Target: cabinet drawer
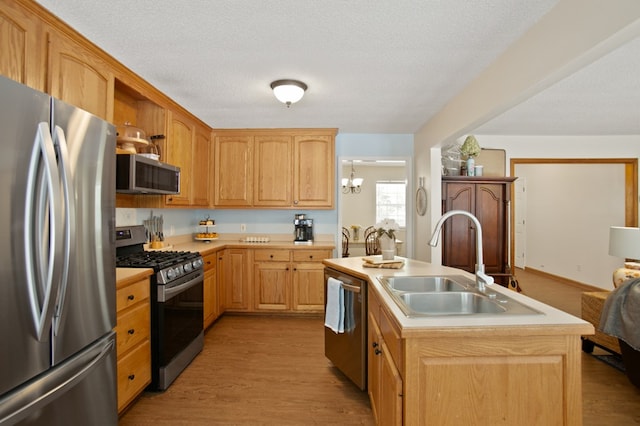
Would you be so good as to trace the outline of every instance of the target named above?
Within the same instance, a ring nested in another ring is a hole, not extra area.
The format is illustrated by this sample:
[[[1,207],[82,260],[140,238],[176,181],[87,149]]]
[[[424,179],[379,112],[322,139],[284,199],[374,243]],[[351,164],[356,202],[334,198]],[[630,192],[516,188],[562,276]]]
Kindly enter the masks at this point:
[[[131,352],[117,362],[118,405],[118,411],[120,412],[151,382],[150,351],[150,341],[147,339],[141,343]]]
[[[288,262],[290,259],[290,250],[280,250],[277,249],[273,250],[254,250],[254,261],[273,261]]]
[[[206,271],[215,268],[217,262],[218,254],[219,253],[212,253],[214,254],[210,254],[203,257],[204,270]]]
[[[311,261],[316,262],[320,262],[324,259],[331,258],[330,250],[293,250],[293,262],[309,262]]]
[[[130,310],[118,315],[116,328],[117,344],[117,355],[120,356],[142,341],[149,338],[150,332],[150,307],[148,302],[137,306]]]
[[[145,279],[134,283],[125,287],[118,289],[116,295],[116,303],[117,313],[139,302],[149,298],[149,281],[146,277]]]

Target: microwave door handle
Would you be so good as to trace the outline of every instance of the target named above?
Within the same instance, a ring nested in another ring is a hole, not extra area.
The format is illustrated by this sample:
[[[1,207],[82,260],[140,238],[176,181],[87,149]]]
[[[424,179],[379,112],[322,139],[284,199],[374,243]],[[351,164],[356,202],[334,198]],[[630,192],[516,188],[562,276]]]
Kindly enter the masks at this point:
[[[68,281],[70,260],[75,257],[76,221],[75,216],[76,210],[75,197],[73,193],[74,184],[71,169],[68,150],[68,146],[64,132],[59,126],[55,126],[54,130],[53,141],[54,146],[59,154],[59,167],[62,186],[62,197],[64,204],[65,213],[63,221],[64,231],[62,268],[59,291],[56,298],[57,304],[54,316],[54,335],[58,334],[61,316],[62,316]]]
[[[61,264],[61,215],[59,177],[53,143],[48,123],[43,122],[38,125],[27,173],[27,179],[24,224],[24,248],[27,289],[36,338],[41,341],[46,338],[53,317],[59,285]],[[39,164],[42,159],[43,173],[39,174]],[[44,232],[48,232],[49,239],[44,238]]]

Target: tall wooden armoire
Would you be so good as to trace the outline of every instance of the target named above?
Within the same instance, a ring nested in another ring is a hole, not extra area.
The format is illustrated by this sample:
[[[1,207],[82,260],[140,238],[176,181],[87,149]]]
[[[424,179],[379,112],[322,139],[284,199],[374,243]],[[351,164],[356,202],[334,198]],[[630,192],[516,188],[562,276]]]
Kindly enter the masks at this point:
[[[508,286],[512,273],[509,250],[510,239],[509,228],[509,205],[511,198],[511,185],[516,177],[484,177],[442,176],[442,213],[452,210],[465,210],[476,216],[482,226],[483,240],[483,258],[486,273],[494,277],[496,283]],[[443,265],[450,266],[474,273],[476,260],[476,232],[474,223],[467,216],[457,215],[448,219],[444,224],[442,237],[443,245]]]

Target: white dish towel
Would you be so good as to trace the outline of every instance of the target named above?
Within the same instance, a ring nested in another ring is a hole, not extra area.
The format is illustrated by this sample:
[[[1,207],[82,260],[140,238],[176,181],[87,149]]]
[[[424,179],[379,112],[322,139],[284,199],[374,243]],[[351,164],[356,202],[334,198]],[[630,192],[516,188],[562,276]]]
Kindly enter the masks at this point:
[[[345,312],[344,305],[344,290],[342,287],[342,282],[336,279],[329,277],[327,283],[327,301],[325,315],[325,326],[329,328],[336,333],[344,333],[344,316]]]

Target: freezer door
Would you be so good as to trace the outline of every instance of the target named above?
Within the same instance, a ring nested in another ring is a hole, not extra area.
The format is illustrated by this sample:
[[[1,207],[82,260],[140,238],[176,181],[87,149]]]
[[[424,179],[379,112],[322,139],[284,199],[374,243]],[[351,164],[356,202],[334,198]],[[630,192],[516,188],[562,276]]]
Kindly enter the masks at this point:
[[[117,425],[117,393],[116,384],[113,379],[116,373],[115,332],[111,333],[45,373],[15,390],[0,397],[0,425],[58,426]]]
[[[34,147],[39,146],[38,135],[41,123],[48,129],[50,113],[50,97],[0,76],[0,145],[2,149],[0,156],[0,200],[3,204],[0,215],[0,318],[0,395],[39,374],[50,366],[50,337],[48,332],[37,328],[47,328],[47,322],[39,320],[45,317],[38,314],[44,309],[45,289],[38,285],[30,289],[27,283],[28,265],[33,259],[29,252],[25,238],[26,219],[25,210],[29,198],[35,195],[27,193],[28,172]],[[49,275],[49,271],[40,269],[34,272],[40,275]],[[48,233],[50,229],[43,229],[41,237]],[[39,301],[34,306],[31,301]],[[40,339],[37,335],[44,331]],[[40,256],[47,254],[41,251]]]
[[[58,100],[53,100],[52,132],[59,159],[63,197],[65,201],[66,225],[64,229],[65,247],[65,257],[68,261],[63,272],[67,277],[59,294],[58,305],[53,325],[54,334],[53,357],[54,365],[75,353],[115,327],[115,136],[115,127],[94,115]]]

